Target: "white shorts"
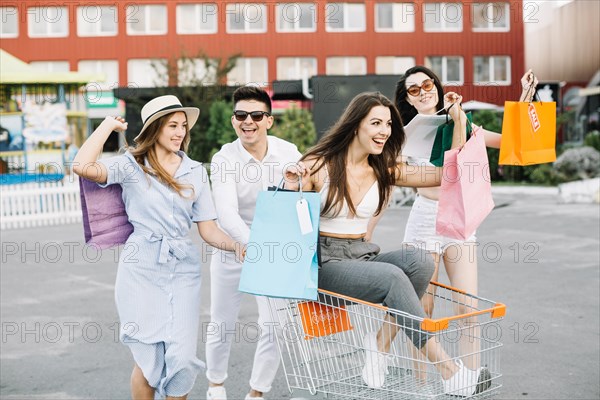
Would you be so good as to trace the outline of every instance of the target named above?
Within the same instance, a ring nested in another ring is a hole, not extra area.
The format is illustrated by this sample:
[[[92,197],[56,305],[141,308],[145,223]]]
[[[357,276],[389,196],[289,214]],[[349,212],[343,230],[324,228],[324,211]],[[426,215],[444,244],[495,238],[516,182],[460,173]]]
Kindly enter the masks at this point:
[[[434,252],[442,255],[451,244],[461,244],[467,242],[476,242],[475,234],[471,235],[466,241],[442,236],[436,234],[436,222],[438,205],[438,201],[429,199],[425,197],[417,195],[408,219],[405,230],[404,242],[419,247],[424,248],[430,252]]]

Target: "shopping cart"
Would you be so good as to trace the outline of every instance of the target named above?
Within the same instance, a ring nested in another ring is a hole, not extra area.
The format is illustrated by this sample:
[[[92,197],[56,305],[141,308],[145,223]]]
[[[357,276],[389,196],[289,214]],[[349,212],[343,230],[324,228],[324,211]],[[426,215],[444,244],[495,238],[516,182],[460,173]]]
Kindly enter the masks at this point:
[[[458,399],[453,395],[444,393],[439,364],[459,360],[474,370],[481,366],[486,371],[485,386],[477,389],[482,391],[468,398],[490,398],[500,389],[499,355],[501,331],[498,323],[505,314],[505,306],[438,283],[432,283],[436,291],[425,295],[434,297],[434,310],[432,318],[419,318],[403,312],[323,290],[319,290],[319,300],[314,302],[301,300],[269,298],[272,316],[281,329],[277,338],[287,384],[293,397],[331,399]],[[384,352],[387,363],[387,371],[384,385],[378,388],[367,387],[361,376],[368,351],[362,341],[367,333],[380,331],[383,336],[397,332],[388,352]],[[420,352],[413,343],[415,336],[426,335],[428,343],[437,344],[424,346]],[[442,349],[446,356],[433,362],[427,353],[433,348]]]

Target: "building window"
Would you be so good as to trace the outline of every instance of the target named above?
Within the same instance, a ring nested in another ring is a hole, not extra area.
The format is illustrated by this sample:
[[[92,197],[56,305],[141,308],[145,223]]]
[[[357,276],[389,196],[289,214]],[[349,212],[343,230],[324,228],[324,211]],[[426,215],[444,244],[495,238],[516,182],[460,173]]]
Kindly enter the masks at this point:
[[[127,69],[128,79],[127,86],[132,87],[163,87],[168,85],[168,77],[167,60],[163,59],[130,59],[127,63]]]
[[[165,5],[138,5],[137,4],[127,6],[126,12],[127,34],[132,36],[137,35],[165,35],[167,32],[167,9]]]
[[[376,57],[376,74],[392,74],[396,75],[400,74],[404,74],[406,70],[416,65],[415,58],[413,57],[404,57],[384,56]]]
[[[226,5],[226,24],[228,33],[265,33],[267,30],[267,17],[266,6],[263,4],[249,3],[235,3]]]
[[[316,3],[282,3],[277,5],[277,9],[276,14],[277,18],[276,27],[277,32],[316,32]]]
[[[204,3],[200,4],[178,4],[176,7],[176,30],[177,34],[208,34],[217,33],[218,29],[217,25],[218,21],[218,6],[214,3]]]
[[[326,31],[331,32],[364,32],[366,29],[366,17],[365,4],[361,3],[327,3],[325,10]]]
[[[279,57],[277,60],[277,80],[296,80],[306,78],[308,78],[317,74],[317,59],[312,57]]]
[[[472,6],[473,31],[478,32],[506,32],[510,30],[510,8],[508,3],[497,2],[495,3],[473,3]]]
[[[28,64],[40,71],[47,72],[70,72],[70,65],[68,61],[33,61]]]
[[[83,73],[104,76],[103,80],[96,82],[92,82],[88,85],[93,89],[101,89],[103,90],[115,88],[119,86],[119,75],[118,60],[82,60],[78,62],[78,71]]]
[[[434,56],[434,57],[425,57],[425,66],[429,68],[435,72],[437,76],[441,79],[443,84],[447,84],[462,85],[464,82],[464,65],[463,58],[459,56]]]
[[[0,38],[14,38],[18,37],[18,11],[17,7],[13,6],[11,7],[0,7]]]
[[[114,6],[82,6],[77,8],[77,34],[81,37],[104,36],[116,36],[118,32],[117,21],[117,8]]]
[[[414,32],[415,28],[415,5],[412,3],[376,3],[375,8],[375,30],[378,32]]]
[[[462,32],[463,11],[461,3],[424,3],[423,6],[424,32]]]
[[[218,60],[214,59],[192,58],[178,59],[178,86],[188,86],[209,85],[216,84],[217,79],[216,79],[218,67]]]
[[[365,75],[367,71],[366,61],[366,57],[328,57],[326,61],[326,75]]]
[[[493,83],[503,85],[511,85],[511,60],[509,56],[478,56],[474,58],[474,84],[480,84]]]
[[[28,23],[28,35],[33,38],[62,37],[67,37],[69,33],[69,22],[68,7],[32,7],[27,9]]]
[[[227,74],[227,85],[244,85],[250,83],[256,84],[262,86],[268,86],[268,62],[267,58],[244,58],[242,57],[237,60],[236,66]]]

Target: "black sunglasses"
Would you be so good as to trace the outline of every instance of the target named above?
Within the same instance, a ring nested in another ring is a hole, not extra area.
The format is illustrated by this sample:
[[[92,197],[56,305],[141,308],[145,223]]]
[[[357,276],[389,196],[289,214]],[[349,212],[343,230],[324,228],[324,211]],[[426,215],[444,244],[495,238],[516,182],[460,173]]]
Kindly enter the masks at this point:
[[[234,117],[239,121],[245,121],[249,115],[254,122],[258,122],[262,120],[265,115],[270,117],[270,113],[262,111],[255,111],[249,112],[241,110],[237,110],[233,112]]]

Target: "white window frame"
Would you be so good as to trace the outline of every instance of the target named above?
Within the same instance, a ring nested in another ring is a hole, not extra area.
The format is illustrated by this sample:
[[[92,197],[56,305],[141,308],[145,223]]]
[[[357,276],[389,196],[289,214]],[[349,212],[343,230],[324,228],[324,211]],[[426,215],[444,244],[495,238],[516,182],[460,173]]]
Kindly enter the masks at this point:
[[[267,32],[268,21],[268,17],[266,5],[262,3],[231,3],[226,5],[226,32],[230,34],[258,34]],[[256,21],[245,18],[245,11],[250,7],[258,7],[260,10],[260,19],[263,23],[262,28],[256,28],[252,27],[251,22],[258,22],[258,18]],[[240,30],[230,29],[230,19],[233,15],[238,16],[238,12],[240,7],[242,8],[242,14],[244,14],[244,29]]]
[[[305,78],[304,72],[301,68],[301,63],[308,61],[312,63],[311,70],[307,72],[306,78],[317,74],[318,70],[318,63],[316,57],[302,57],[278,57],[276,62],[277,70],[277,80],[296,80]],[[284,75],[280,75],[280,71],[283,69],[280,65],[280,61],[290,61],[290,60],[294,62],[294,66],[295,72],[291,78],[287,73]]]
[[[104,75],[107,68],[103,63],[109,62],[113,65],[116,65],[116,75],[117,81],[108,80],[111,78],[105,76],[105,80],[100,82],[91,82],[87,85],[92,85],[96,84],[103,90],[108,90],[113,89],[119,87],[119,65],[118,60],[114,59],[83,59],[78,61],[78,72],[97,74]],[[89,65],[93,63],[93,67],[91,72],[86,71],[82,71],[82,63]]]
[[[474,85],[484,85],[493,84],[501,86],[510,86],[512,80],[511,61],[511,57],[507,55],[501,55],[503,56],[496,55],[498,56],[474,56],[473,61],[473,77]],[[487,58],[489,67],[489,73],[490,81],[478,81],[476,77],[477,69],[476,61],[475,63],[476,58]],[[501,81],[495,79],[495,73],[494,60],[497,58],[505,59],[507,68],[506,68],[508,79],[507,81]]]
[[[28,30],[28,36],[31,38],[50,38],[69,37],[69,16],[68,7],[43,6],[41,7],[31,7],[27,8]],[[57,33],[53,32],[50,32],[50,27],[55,25],[59,20],[63,22],[66,30]],[[33,26],[40,23],[45,23],[46,27],[44,34],[38,34],[32,31]],[[57,15],[56,19],[51,18],[47,15],[48,9],[55,9],[60,10],[60,15]],[[39,14],[43,12],[43,16]]]
[[[18,7],[12,6],[4,6],[0,8],[0,14],[1,22],[2,29],[0,29],[0,38],[4,39],[7,38],[17,38],[19,35],[19,11]],[[8,21],[9,16],[14,18],[15,32],[4,32],[4,30],[7,25],[4,21]],[[6,13],[9,9],[15,12]]]
[[[432,69],[430,58],[442,58],[442,71],[438,76],[441,80],[443,85],[460,86],[464,84],[464,58],[461,56],[427,56],[425,64],[428,68]],[[460,78],[458,81],[454,80],[448,80],[447,75],[448,74],[447,67],[447,62],[449,58],[459,58],[459,70]]]
[[[398,75],[403,74],[409,68],[416,66],[416,61],[415,57],[409,56],[377,56],[375,60],[376,74],[383,75],[391,74]],[[393,72],[380,72],[378,66],[378,61],[381,59],[392,59],[393,65]],[[403,61],[407,61],[408,59],[412,59],[411,66],[407,68],[401,67],[398,65]]]
[[[317,26],[317,10],[316,3],[279,3],[276,7],[276,32],[289,33],[312,32],[316,32]],[[280,24],[285,12],[286,19],[295,17],[305,11],[298,9],[296,14],[290,15],[290,7],[295,7],[300,5],[306,5],[310,8],[311,14],[312,28],[303,28],[299,27],[300,22],[300,18],[287,22],[291,22],[295,25],[293,28],[284,28],[280,27]]]
[[[127,60],[127,73],[128,79],[127,86],[135,88],[144,87],[165,87],[169,84],[168,80],[167,61],[166,59],[154,58],[156,59],[142,58],[132,58]],[[135,81],[135,78],[132,73],[133,63],[137,61],[147,61],[150,69],[147,71],[151,71],[156,74],[156,80],[148,84],[140,85]],[[157,66],[156,70],[152,65],[153,63]]]
[[[134,5],[128,5],[126,9],[126,31],[128,36],[138,36],[161,35],[166,35],[168,31],[168,10],[166,4],[136,4]],[[140,11],[145,14],[145,19],[149,24],[151,10],[157,10],[159,9],[164,10],[163,17],[165,22],[165,26],[164,30],[149,31],[147,26],[144,26],[144,31],[142,32],[134,31],[132,27],[132,22],[135,22],[135,15]]]
[[[202,81],[202,85],[213,85],[217,83],[216,78],[218,67],[218,59],[208,59],[209,66],[207,70],[204,58],[194,58],[187,60],[185,66],[182,59],[178,59],[178,75],[177,80],[179,86],[184,86],[190,84],[196,84],[195,80]],[[192,71],[188,70],[191,66]],[[194,79],[189,79],[193,77]]]
[[[49,72],[51,73],[56,72],[70,72],[70,65],[69,61],[65,60],[53,60],[49,61],[45,60],[37,60],[29,63],[32,67],[40,71]],[[62,67],[66,65],[66,70]]]
[[[464,28],[464,11],[462,3],[454,2],[444,3],[446,2],[438,2],[434,3],[422,3],[423,23],[423,32],[462,32]],[[460,27],[452,27],[446,26],[447,21],[444,17],[444,10],[448,7],[460,7]],[[427,9],[433,5],[439,5],[441,11],[435,16],[440,22],[440,26],[433,28],[428,28],[426,24],[426,17],[431,14]]]
[[[510,32],[510,22],[511,18],[510,11],[510,6],[508,2],[485,2],[481,3],[472,3],[472,9],[471,7],[473,23],[474,24],[475,7],[479,5],[487,5],[486,12],[484,19],[488,22],[488,26],[484,28],[472,26],[473,32]],[[504,6],[502,11],[506,17],[506,27],[496,27],[495,25],[494,16],[496,8],[495,6],[501,4]]]
[[[416,5],[413,3],[375,3],[375,32],[415,32],[415,17]],[[379,7],[383,5],[392,5],[392,18],[393,28],[379,28]],[[413,12],[406,12],[411,10]],[[402,19],[408,19],[405,21]]]
[[[219,24],[218,11],[219,8],[217,3],[182,3],[176,5],[176,33],[182,35],[205,34],[214,34],[218,32],[218,22]],[[192,31],[183,30],[183,24],[180,20],[185,16],[189,16],[181,10],[185,7],[194,6],[193,14],[194,14],[193,20],[195,25]],[[204,24],[204,20],[208,21],[210,17],[213,22],[214,28],[203,28]]]
[[[353,3],[335,2],[327,3],[325,7],[325,24],[326,32],[366,32],[366,7],[365,3]],[[364,17],[362,27],[354,28],[350,28],[346,26],[346,22],[349,21],[349,16],[351,12],[351,8],[357,6],[362,6],[363,14]],[[342,8],[343,17],[344,23],[344,27],[340,28],[335,28],[331,27],[329,23],[331,18],[335,18],[333,11],[338,12],[334,9],[341,6]]]
[[[118,35],[118,10],[116,6],[109,6],[90,5],[86,6],[77,6],[77,36],[82,37],[105,37]],[[102,32],[101,14],[105,12],[109,12],[113,13],[114,30],[109,32]],[[93,26],[97,29],[92,33],[87,33],[82,31],[83,24],[88,24]],[[87,11],[93,8],[94,10],[94,14],[91,18]]]
[[[253,84],[264,87],[268,85],[268,76],[269,78],[268,69],[268,57],[241,57],[237,59],[236,68],[240,62],[244,62],[244,74],[245,76],[242,82],[234,81],[231,80],[228,73],[227,80],[227,85],[232,86],[240,85]],[[256,81],[252,79],[253,72],[251,66],[251,61],[256,59],[265,60],[265,67],[264,73],[265,81],[263,82]]]
[[[360,56],[333,56],[331,57],[327,57],[326,62],[326,75],[340,75],[344,76],[353,75],[366,75],[368,71],[367,70],[367,62],[366,57]],[[329,61],[334,59],[343,59],[344,63],[344,72],[340,74],[341,73],[331,73],[328,69],[328,65]],[[357,74],[352,71],[350,71],[350,67],[349,62],[352,60],[363,60],[364,72],[363,74]]]

